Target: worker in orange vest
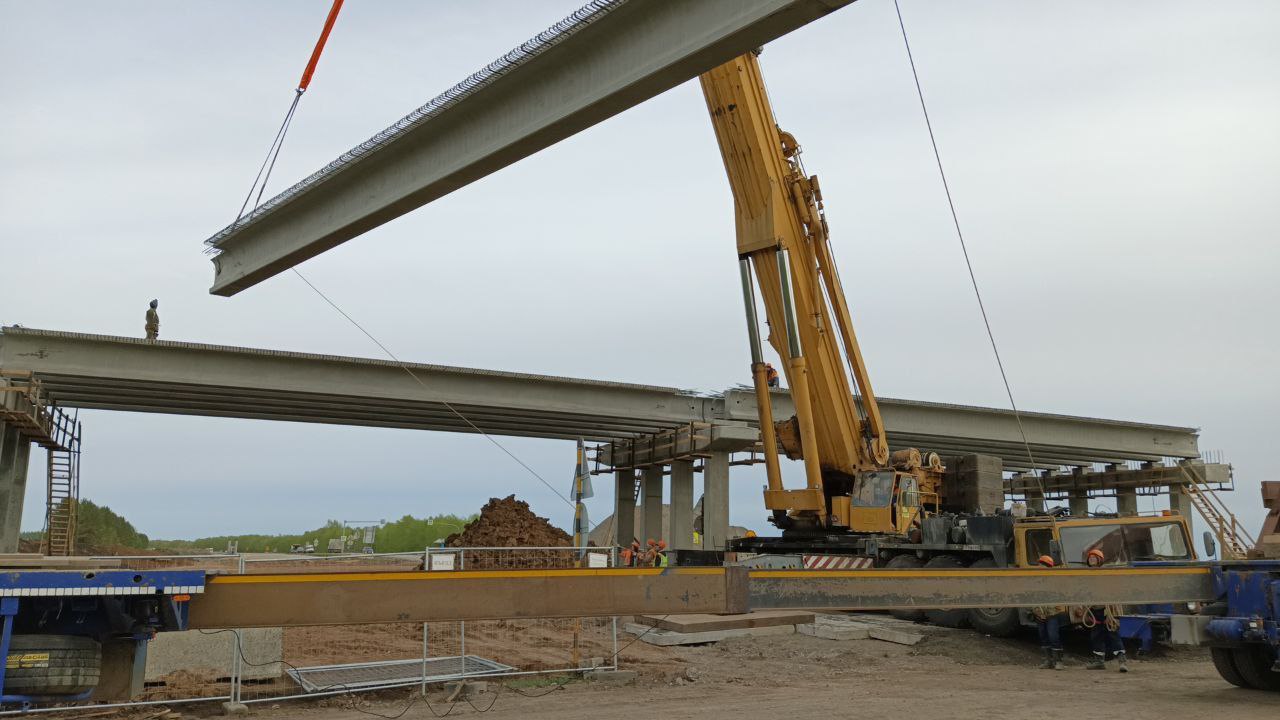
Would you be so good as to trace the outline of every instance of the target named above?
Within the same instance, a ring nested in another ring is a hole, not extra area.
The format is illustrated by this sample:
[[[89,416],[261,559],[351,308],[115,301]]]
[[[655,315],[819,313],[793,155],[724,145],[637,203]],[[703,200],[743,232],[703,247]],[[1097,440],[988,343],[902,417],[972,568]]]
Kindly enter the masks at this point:
[[[629,547],[623,548],[620,554],[622,567],[631,567],[635,566],[639,550],[639,544],[638,539],[633,538],[631,545]]]
[[[779,387],[779,373],[771,364],[766,363],[765,367],[767,387],[774,388]]]

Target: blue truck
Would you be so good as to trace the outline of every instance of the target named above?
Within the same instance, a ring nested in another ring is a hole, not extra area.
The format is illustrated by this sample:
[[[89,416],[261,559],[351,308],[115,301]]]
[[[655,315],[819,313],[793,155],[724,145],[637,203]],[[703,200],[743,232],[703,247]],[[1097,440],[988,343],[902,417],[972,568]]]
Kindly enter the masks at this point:
[[[202,570],[143,570],[101,569],[93,570],[17,570],[0,572],[0,616],[3,620],[0,650],[6,661],[0,669],[0,704],[26,707],[37,703],[88,700],[125,701],[141,693],[148,641],[158,632],[187,629],[189,598],[204,591],[207,574]]]

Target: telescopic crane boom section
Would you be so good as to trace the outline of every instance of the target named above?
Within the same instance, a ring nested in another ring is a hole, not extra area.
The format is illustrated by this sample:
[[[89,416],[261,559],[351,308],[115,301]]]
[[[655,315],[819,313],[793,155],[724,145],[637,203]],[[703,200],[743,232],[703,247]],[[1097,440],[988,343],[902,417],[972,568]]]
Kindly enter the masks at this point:
[[[817,177],[805,174],[796,140],[777,126],[755,53],[748,53],[699,76],[734,198],[737,237],[752,354],[752,370],[758,401],[768,480],[765,503],[783,529],[848,529],[854,531],[903,531],[920,516],[920,497],[935,496],[941,467],[936,458],[924,468],[918,451],[890,454],[884,426],[853,327],[833,255]],[[755,313],[755,291],[758,287],[771,331],[767,339],[782,359],[796,409],[796,417],[774,423]],[[783,489],[778,456],[779,443],[789,458],[805,460],[806,489]]]

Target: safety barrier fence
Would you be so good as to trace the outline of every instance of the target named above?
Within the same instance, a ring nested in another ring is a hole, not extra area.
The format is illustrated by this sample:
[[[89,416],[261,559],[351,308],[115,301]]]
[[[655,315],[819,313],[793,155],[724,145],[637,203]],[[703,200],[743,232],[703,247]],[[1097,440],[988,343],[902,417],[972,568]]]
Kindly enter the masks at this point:
[[[135,702],[112,705],[89,705],[95,709],[227,700],[248,704],[403,687],[418,687],[424,695],[432,684],[468,678],[505,678],[617,668],[617,623],[615,618],[558,618],[454,622],[239,629],[161,633],[150,643],[143,694]],[[612,549],[551,547],[430,548],[423,552],[340,555],[292,555],[222,554],[122,557],[130,568],[201,568],[217,574],[413,571],[437,572],[474,569],[549,569],[614,566],[617,559]],[[41,712],[77,709],[52,707],[27,710]]]

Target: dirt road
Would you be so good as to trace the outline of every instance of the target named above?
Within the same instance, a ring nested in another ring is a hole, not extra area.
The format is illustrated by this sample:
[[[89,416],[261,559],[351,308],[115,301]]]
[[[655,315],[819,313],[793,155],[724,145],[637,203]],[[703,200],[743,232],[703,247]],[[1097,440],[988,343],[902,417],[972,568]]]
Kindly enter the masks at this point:
[[[1280,694],[1238,690],[1221,680],[1202,652],[1189,650],[1170,653],[1160,658],[1132,661],[1132,673],[1087,671],[1077,653],[1064,671],[1036,670],[1038,651],[1031,642],[988,639],[969,632],[932,629],[923,643],[911,648],[872,640],[837,643],[799,635],[726,641],[710,646],[668,649],[639,646],[623,655],[623,666],[641,673],[636,686],[612,687],[576,681],[561,687],[520,687],[530,698],[490,682],[490,692],[454,706],[450,716],[469,717],[493,704],[486,717],[570,720],[609,718],[720,718],[775,720],[820,717],[938,717],[989,720],[1029,718],[1052,719],[1220,718],[1226,720],[1280,718]],[[364,720],[372,713],[394,715],[404,709],[409,693],[388,693],[357,701],[350,698],[255,708],[255,714],[274,720],[321,718],[328,720]],[[430,708],[418,701],[403,718],[431,717],[450,708],[440,693],[433,693]],[[351,707],[360,701],[363,713]]]

